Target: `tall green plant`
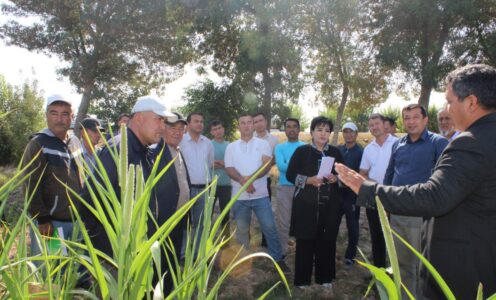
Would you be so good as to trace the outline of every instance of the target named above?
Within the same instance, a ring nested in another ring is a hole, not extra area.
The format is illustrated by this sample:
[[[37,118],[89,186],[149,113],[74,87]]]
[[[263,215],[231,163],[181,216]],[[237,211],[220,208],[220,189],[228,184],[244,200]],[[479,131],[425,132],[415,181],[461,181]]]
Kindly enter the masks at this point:
[[[456,298],[444,280],[430,262],[420,253],[398,234],[391,229],[386,212],[378,196],[376,200],[382,230],[385,238],[387,250],[392,269],[393,280],[388,274],[386,269],[378,268],[368,262],[357,261],[358,264],[368,269],[373,274],[373,282],[376,284],[381,300],[392,299],[401,299],[401,292],[403,288],[410,299],[415,299],[405,286],[401,283],[401,279],[398,260],[393,239],[394,236],[416,255],[429,272],[434,280],[438,285],[445,297],[450,300],[455,300]],[[476,299],[481,299],[483,298],[481,286],[479,287],[478,294]],[[486,299],[492,300],[496,300],[496,294],[495,294]]]

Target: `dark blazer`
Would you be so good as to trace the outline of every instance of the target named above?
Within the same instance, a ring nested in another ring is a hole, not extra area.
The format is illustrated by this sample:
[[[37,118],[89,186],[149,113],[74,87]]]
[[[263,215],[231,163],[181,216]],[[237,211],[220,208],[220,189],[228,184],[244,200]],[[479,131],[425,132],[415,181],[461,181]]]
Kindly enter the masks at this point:
[[[293,200],[290,228],[290,234],[298,239],[312,239],[335,240],[338,228],[337,215],[339,206],[340,196],[337,182],[332,184],[326,183],[320,187],[320,198],[319,195],[319,189],[311,185],[307,185],[302,189],[296,188]],[[288,165],[286,176],[288,181],[295,183],[297,175],[301,175],[310,177],[318,174],[320,160],[322,157],[322,152],[318,151],[311,145],[303,145],[296,149]],[[328,149],[324,151],[325,155],[334,157],[336,161],[342,163],[343,161],[340,151],[335,147],[328,145]]]
[[[441,155],[432,175],[426,183],[399,187],[385,186],[366,181],[359,191],[357,205],[375,206],[374,195],[378,195],[387,211],[395,214],[415,216],[434,217],[429,221],[430,241],[426,246],[427,257],[445,280],[454,293],[457,299],[475,299],[479,281],[483,284],[485,297],[496,293],[496,112],[479,119],[450,143]],[[424,294],[431,299],[445,299],[430,278]]]
[[[180,193],[178,179],[174,164],[173,163],[160,179],[160,184],[156,185],[155,190],[158,202],[150,203],[150,209],[157,212],[156,217],[158,225],[162,224],[176,212]],[[163,149],[162,155],[158,164],[158,172],[160,172],[173,158],[169,149],[162,138],[162,140],[153,151],[153,155],[156,159],[158,155]],[[188,183],[189,187],[191,185],[189,175],[186,165],[185,165]],[[149,223],[149,229],[153,227],[151,223]]]

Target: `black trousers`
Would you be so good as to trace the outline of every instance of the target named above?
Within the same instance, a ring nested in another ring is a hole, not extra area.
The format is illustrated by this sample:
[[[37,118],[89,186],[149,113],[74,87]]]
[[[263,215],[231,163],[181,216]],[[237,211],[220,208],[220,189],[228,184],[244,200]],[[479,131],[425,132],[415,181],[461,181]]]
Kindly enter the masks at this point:
[[[215,201],[218,199],[221,212],[222,212],[229,202],[231,198],[231,186],[217,186],[216,191]],[[229,236],[230,234],[229,222],[230,220],[230,214],[228,213],[224,218],[222,221],[222,225],[223,235],[225,236]],[[215,207],[215,202],[214,204]]]
[[[301,285],[310,285],[311,283],[312,272],[315,265],[315,282],[318,284],[330,283],[335,277],[335,263],[336,241],[317,239],[312,240],[296,239],[295,271],[294,285],[300,286]]]
[[[356,201],[356,195],[351,193],[343,193],[338,214],[338,228],[344,214],[346,221],[348,236],[348,243],[347,248],[345,254],[345,259],[354,259],[356,255],[359,238],[359,227],[360,207],[355,205]]]
[[[271,177],[268,176],[267,179],[267,186],[269,197],[269,201],[271,201]],[[267,243],[265,237],[262,232],[262,237],[261,246],[263,247],[267,247]]]
[[[386,247],[378,213],[378,211],[374,209],[366,209],[366,213],[368,221],[371,238],[372,246],[372,250],[374,265],[377,267],[386,267]]]

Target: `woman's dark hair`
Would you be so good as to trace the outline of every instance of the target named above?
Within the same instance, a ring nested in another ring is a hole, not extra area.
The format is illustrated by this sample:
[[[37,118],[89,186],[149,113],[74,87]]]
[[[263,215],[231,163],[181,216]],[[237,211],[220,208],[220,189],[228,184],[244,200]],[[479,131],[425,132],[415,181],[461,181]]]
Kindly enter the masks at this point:
[[[314,131],[317,126],[324,125],[325,127],[325,125],[329,126],[331,133],[333,130],[333,124],[331,120],[326,117],[322,116],[319,116],[312,119],[310,127],[311,131]]]

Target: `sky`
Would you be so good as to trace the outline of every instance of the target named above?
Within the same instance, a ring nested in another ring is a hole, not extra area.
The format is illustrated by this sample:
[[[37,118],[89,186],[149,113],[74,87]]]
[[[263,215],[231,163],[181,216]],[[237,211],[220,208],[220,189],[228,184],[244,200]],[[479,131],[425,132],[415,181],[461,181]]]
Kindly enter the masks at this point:
[[[70,84],[67,78],[60,77],[56,73],[56,69],[64,64],[55,56],[50,57],[41,53],[31,52],[25,49],[15,46],[9,46],[0,40],[0,74],[4,76],[8,84],[15,85],[21,84],[27,80],[37,80],[39,89],[44,97],[54,94],[60,94],[65,96],[72,100],[77,107],[81,99],[81,95],[77,93],[75,88]],[[190,86],[207,77],[213,80],[214,82],[220,79],[213,71],[209,71],[206,76],[201,76],[197,75],[192,65],[187,65],[183,76],[172,82],[166,85],[164,94],[159,95],[169,108],[173,109],[186,104],[182,98],[185,90]],[[323,106],[314,104],[311,100],[314,92],[308,91],[299,98],[299,106],[303,108],[306,118],[310,119],[323,110]],[[387,107],[402,107],[411,102],[417,102],[416,98],[412,96],[411,101],[406,101],[392,93],[389,98],[376,109],[378,111]],[[444,93],[433,92],[431,96],[431,104],[441,107],[444,103]]]

